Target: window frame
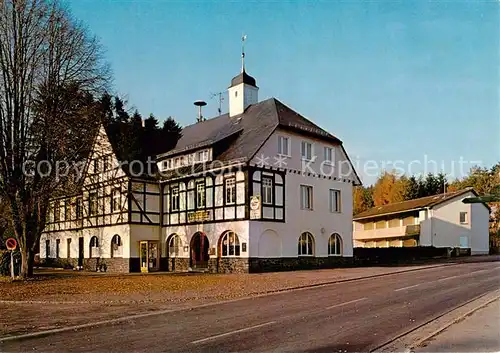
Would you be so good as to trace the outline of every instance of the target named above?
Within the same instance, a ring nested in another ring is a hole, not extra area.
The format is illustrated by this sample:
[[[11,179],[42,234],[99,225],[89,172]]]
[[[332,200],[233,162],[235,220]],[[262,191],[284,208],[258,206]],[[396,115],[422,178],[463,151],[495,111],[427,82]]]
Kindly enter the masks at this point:
[[[291,157],[291,150],[290,152],[291,146],[291,142],[289,137],[287,136],[283,136],[279,135],[278,138],[278,147],[277,152],[278,150],[278,155],[282,156]],[[283,150],[284,143],[282,142],[286,142],[286,152],[288,153],[284,153]]]
[[[89,216],[94,216],[98,215],[99,208],[98,201],[98,193],[96,192],[89,192],[89,197],[88,201],[89,205]],[[93,206],[95,206],[95,210],[94,208]]]
[[[60,222],[61,217],[60,216],[60,204],[59,200],[58,200],[54,202],[53,212],[54,222]]]
[[[168,256],[170,258],[176,258],[180,256],[180,255],[182,244],[180,237],[178,234],[174,234],[169,237],[167,246]]]
[[[468,212],[466,211],[460,211],[459,214],[459,223],[462,224],[469,224],[468,219]],[[462,215],[464,216],[464,220],[462,222]]]
[[[111,212],[114,213],[120,211],[121,205],[121,192],[120,188],[116,187],[114,188],[113,189],[111,199]]]
[[[307,161],[311,161],[313,160],[314,150],[313,143],[308,141],[302,140],[301,143],[301,159]],[[308,152],[307,146],[309,146],[310,158],[307,156],[307,152]],[[306,152],[305,154],[303,153]]]
[[[329,189],[329,207],[330,213],[341,213],[342,211],[341,198],[341,191],[338,189]],[[335,198],[336,202],[334,206],[333,199],[333,195],[334,195],[337,194]]]
[[[123,242],[120,235],[118,234],[114,234],[111,240],[111,258],[119,258],[123,257]],[[115,241],[115,239],[118,239],[118,242]]]
[[[314,201],[313,192],[313,187],[312,185],[300,184],[300,193],[299,197],[301,210],[304,210],[311,211],[314,209],[313,205]],[[303,190],[311,190],[308,194],[309,208],[304,205],[305,198],[303,198]]]
[[[335,233],[331,234],[328,240],[328,256],[334,256],[339,257],[343,256],[343,242],[342,238],[339,233]],[[333,244],[333,249],[334,251],[332,253],[332,239],[334,239]]]
[[[237,234],[233,231],[225,231],[222,235],[220,239],[219,252],[220,250],[220,257],[225,257],[223,258],[232,257],[240,257],[241,255],[241,243]],[[231,245],[229,237],[231,234],[235,236],[234,237],[233,245]],[[227,244],[224,244],[224,242],[225,238],[229,238],[227,240]],[[231,249],[233,249],[233,254],[231,254]],[[226,250],[226,254],[224,254],[224,250]]]
[[[261,176],[262,193],[261,191],[262,204],[265,205],[273,205],[274,199],[273,200],[274,182],[274,178],[266,175]],[[265,180],[269,181],[271,183],[266,185]],[[268,196],[270,200],[267,199]],[[269,195],[266,193],[269,192]]]
[[[315,255],[315,240],[313,235],[311,232],[305,231],[300,234],[298,241],[298,257],[314,257]],[[306,253],[302,253],[302,246],[304,239],[305,241]],[[310,254],[309,252],[310,249]]]
[[[60,258],[60,239],[56,239],[56,251],[55,258],[58,259]]]
[[[170,211],[179,211],[180,209],[180,190],[179,186],[174,186],[176,187],[172,187],[170,191]],[[176,206],[175,208],[173,207]],[[175,199],[175,203],[174,201]]]
[[[324,163],[332,166],[335,164],[334,153],[334,147],[326,146],[324,146]],[[327,159],[327,151],[329,151],[330,156]]]
[[[206,187],[204,179],[203,181],[199,181],[195,182],[195,208],[198,209],[202,209],[206,208]],[[201,195],[201,200],[200,198]]]
[[[100,254],[99,253],[99,238],[96,236],[92,236],[89,243],[89,257],[92,258],[98,258]],[[96,249],[98,253],[99,254],[94,254],[92,249]],[[94,246],[93,244],[94,242]],[[95,256],[96,255],[98,256]]]
[[[227,205],[235,205],[237,200],[236,189],[236,176],[232,176],[227,178],[224,180],[224,204]],[[228,196],[232,196],[233,199],[234,197],[234,201],[232,200],[228,200]]]

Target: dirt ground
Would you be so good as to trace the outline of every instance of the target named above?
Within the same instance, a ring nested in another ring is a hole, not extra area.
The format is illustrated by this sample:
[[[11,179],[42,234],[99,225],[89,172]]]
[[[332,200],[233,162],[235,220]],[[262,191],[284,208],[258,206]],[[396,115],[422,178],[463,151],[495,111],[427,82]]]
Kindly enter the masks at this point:
[[[135,274],[117,275],[82,273],[74,273],[66,271],[55,271],[38,276],[33,280],[22,282],[0,281],[0,337],[39,331],[145,313],[153,311],[188,308],[194,306],[300,287],[410,270],[434,265],[420,266],[355,268],[257,274]]]

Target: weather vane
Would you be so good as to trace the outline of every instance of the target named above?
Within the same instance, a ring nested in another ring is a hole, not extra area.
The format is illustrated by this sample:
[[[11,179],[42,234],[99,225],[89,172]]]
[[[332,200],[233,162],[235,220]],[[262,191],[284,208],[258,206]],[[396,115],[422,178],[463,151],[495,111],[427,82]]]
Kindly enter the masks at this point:
[[[244,34],[242,36],[242,65],[241,72],[244,72],[245,68],[244,64],[245,52],[244,48],[245,42],[247,38],[247,36],[248,35]]]

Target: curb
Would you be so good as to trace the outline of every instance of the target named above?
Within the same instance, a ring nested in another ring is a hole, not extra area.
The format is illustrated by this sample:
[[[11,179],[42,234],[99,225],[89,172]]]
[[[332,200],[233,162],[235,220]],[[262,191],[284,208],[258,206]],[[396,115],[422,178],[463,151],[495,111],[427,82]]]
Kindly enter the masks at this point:
[[[402,352],[409,353],[413,350],[439,334],[451,326],[465,319],[476,311],[481,309],[495,301],[500,299],[500,288],[480,295],[438,316],[433,318],[426,322],[395,337],[370,351],[379,353],[384,352]]]

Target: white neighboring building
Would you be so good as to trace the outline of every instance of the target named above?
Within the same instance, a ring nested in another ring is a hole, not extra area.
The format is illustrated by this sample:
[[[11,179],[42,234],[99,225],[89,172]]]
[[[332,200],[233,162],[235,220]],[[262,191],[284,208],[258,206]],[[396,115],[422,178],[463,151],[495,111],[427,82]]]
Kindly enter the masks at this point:
[[[352,187],[361,184],[341,141],[273,97],[259,103],[257,82],[243,70],[233,79],[229,91],[229,113],[185,127],[174,149],[156,156],[157,170],[156,180],[131,178],[124,174],[122,188],[122,216],[119,221],[110,216],[114,188],[101,186],[99,206],[95,206],[84,191],[82,204],[86,213],[99,212],[101,223],[72,223],[69,229],[60,229],[60,219],[50,221],[41,241],[41,258],[72,257],[78,252],[79,264],[95,257],[119,271],[149,271],[154,270],[183,271],[197,269],[213,272],[247,272],[303,268],[333,267],[351,262],[353,254],[352,223]],[[114,264],[114,255],[106,249],[112,249],[115,234],[120,236],[121,256],[120,266]],[[68,255],[59,248],[66,242],[80,246]],[[93,252],[96,237],[101,237],[98,246],[105,249]],[[115,183],[114,178],[106,184]]]
[[[480,203],[467,204],[462,202],[465,198],[478,196],[472,188],[463,190],[375,207],[354,216],[354,247],[396,247],[419,246],[431,246],[439,248],[462,249],[470,249],[472,255],[489,254],[489,216],[490,210],[487,205]]]

